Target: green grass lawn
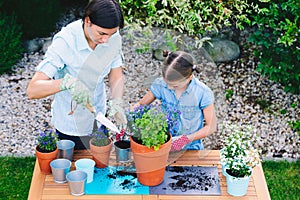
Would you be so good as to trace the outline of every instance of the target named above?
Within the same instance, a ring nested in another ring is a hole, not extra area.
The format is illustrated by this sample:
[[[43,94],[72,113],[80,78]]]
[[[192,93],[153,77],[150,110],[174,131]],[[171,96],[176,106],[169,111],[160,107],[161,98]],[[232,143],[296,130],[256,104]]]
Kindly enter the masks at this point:
[[[296,162],[291,162],[283,161],[279,162],[275,161],[265,161],[262,163],[266,180],[270,194],[272,200],[299,200],[300,198],[300,162],[299,160]]]
[[[10,157],[0,157],[0,199],[7,200],[26,200],[28,195],[29,187],[30,189],[31,179],[32,175],[35,161],[35,157],[26,157],[22,158]]]
[[[7,200],[23,200],[27,199],[29,189],[35,161],[35,157],[15,158],[17,157],[0,157],[0,199]],[[263,167],[271,198],[273,200],[299,200],[300,192],[299,176],[300,172],[300,161],[295,162],[279,161],[281,162],[269,161],[263,161]]]

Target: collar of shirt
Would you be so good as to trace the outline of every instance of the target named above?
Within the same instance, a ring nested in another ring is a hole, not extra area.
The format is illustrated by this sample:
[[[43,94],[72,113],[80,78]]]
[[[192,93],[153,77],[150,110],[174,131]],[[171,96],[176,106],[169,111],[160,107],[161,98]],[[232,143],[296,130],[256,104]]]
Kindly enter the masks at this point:
[[[191,92],[192,88],[192,86],[196,84],[195,80],[196,82],[194,75],[193,77],[189,84],[187,88],[183,93],[185,93],[189,94]],[[168,89],[168,85],[164,80],[163,82],[163,86],[167,89]],[[174,93],[176,91],[174,90],[170,90]]]
[[[81,20],[77,20],[80,21],[81,25],[81,31],[77,32],[76,33],[78,37],[75,38],[77,38],[78,50],[82,50],[89,49],[91,51],[93,51],[88,44],[88,43],[85,37],[83,26],[83,21]],[[109,46],[109,42],[101,44],[98,44],[98,46]],[[118,31],[114,33],[111,37],[111,38],[113,37],[117,37],[115,36],[119,35],[119,29]]]
[[[77,41],[76,42],[78,45],[78,50],[82,50],[89,49],[91,52],[92,50],[89,46],[85,36],[83,26],[83,22],[82,20],[78,20],[77,24],[78,23],[82,23],[81,24],[80,28],[81,27],[80,31],[75,32],[76,36],[75,37]]]

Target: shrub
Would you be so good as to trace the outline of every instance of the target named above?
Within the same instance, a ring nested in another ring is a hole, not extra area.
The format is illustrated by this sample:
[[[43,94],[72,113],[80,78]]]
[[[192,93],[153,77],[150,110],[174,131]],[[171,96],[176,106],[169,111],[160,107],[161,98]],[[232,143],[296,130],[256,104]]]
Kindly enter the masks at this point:
[[[189,34],[190,35],[200,35],[212,31],[219,31],[224,26],[234,26],[240,29],[244,28],[245,24],[251,24],[248,15],[258,8],[256,5],[252,3],[251,4],[246,1],[240,0],[227,0],[219,1],[215,0],[213,1],[209,0],[181,1],[166,0],[160,1],[154,0],[150,1],[138,0],[134,1],[130,0],[120,0],[121,5],[126,17],[127,23],[132,23],[137,19],[141,20],[144,24],[158,27],[171,28],[180,32]]]
[[[150,1],[138,0],[134,1],[130,0],[120,0],[121,5],[124,13],[127,26],[127,33],[132,42],[132,46],[139,52],[146,52],[152,49],[156,44],[165,44],[169,50],[174,51],[179,48],[183,49],[184,44],[180,35],[170,35],[170,30],[174,30],[186,34],[195,38],[195,43],[194,47],[199,49],[202,47],[203,43],[210,40],[210,36],[218,33],[224,26],[237,28],[238,29],[244,29],[245,25],[250,24],[250,21],[248,17],[251,12],[255,12],[258,8],[255,4],[240,0],[236,0],[232,1],[226,0],[221,1],[217,0],[212,1],[210,0],[181,1],[166,0],[160,1],[154,0]],[[159,27],[165,30],[163,34],[153,34],[152,29],[154,27]],[[189,49],[193,47],[185,47]]]
[[[24,1],[16,0],[3,0],[3,11],[5,10],[8,15],[16,14],[14,15],[17,16],[17,23],[22,25],[22,30],[24,39],[32,39],[38,37],[47,37],[51,32],[55,31],[55,24],[58,20],[63,12],[63,9],[61,5],[60,0],[28,0]]]
[[[300,93],[300,67],[300,58],[299,43],[300,39],[299,28],[299,24],[300,2],[296,0],[276,0],[260,4],[261,12],[256,15],[253,15],[253,25],[257,25],[257,29],[250,37],[250,42],[252,42],[258,46],[254,55],[258,58],[260,63],[257,68],[262,74],[277,82],[281,83],[285,87],[285,91],[287,91],[298,94]]]
[[[16,20],[14,16],[7,16],[4,14],[0,12],[0,39],[1,37],[0,44],[1,53],[0,60],[0,74],[2,74],[6,72],[11,71],[12,66],[21,58],[21,52],[23,51],[21,39],[21,28],[17,23],[16,25]]]

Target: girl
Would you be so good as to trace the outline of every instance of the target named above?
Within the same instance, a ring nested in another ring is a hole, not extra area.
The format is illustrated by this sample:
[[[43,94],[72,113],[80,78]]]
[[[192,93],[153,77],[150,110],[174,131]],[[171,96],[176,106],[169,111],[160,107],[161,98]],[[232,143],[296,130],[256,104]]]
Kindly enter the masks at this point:
[[[202,138],[204,138],[216,131],[216,116],[213,101],[214,103],[214,98],[213,93],[210,88],[193,76],[193,71],[198,71],[193,64],[193,59],[191,55],[185,52],[181,51],[172,52],[164,51],[163,54],[166,58],[162,70],[162,77],[155,80],[151,86],[150,90],[138,103],[134,105],[134,108],[144,104],[150,104],[156,99],[161,100],[163,106],[175,108],[181,111],[180,122],[178,133],[178,135],[173,135],[171,151],[177,151],[183,149],[196,150],[200,150],[204,149],[202,142]]]

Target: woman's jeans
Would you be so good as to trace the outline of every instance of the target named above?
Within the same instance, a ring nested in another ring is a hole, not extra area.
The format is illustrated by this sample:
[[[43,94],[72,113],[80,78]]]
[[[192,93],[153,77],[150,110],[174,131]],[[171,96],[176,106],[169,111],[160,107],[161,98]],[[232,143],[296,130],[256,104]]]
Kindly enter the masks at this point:
[[[70,140],[74,142],[75,144],[74,150],[75,148],[75,150],[86,149],[90,149],[89,140],[90,142],[90,137],[88,136],[73,136],[67,135],[63,133],[62,133],[56,129],[56,132],[58,135],[59,140],[64,140],[62,139],[69,140]]]

